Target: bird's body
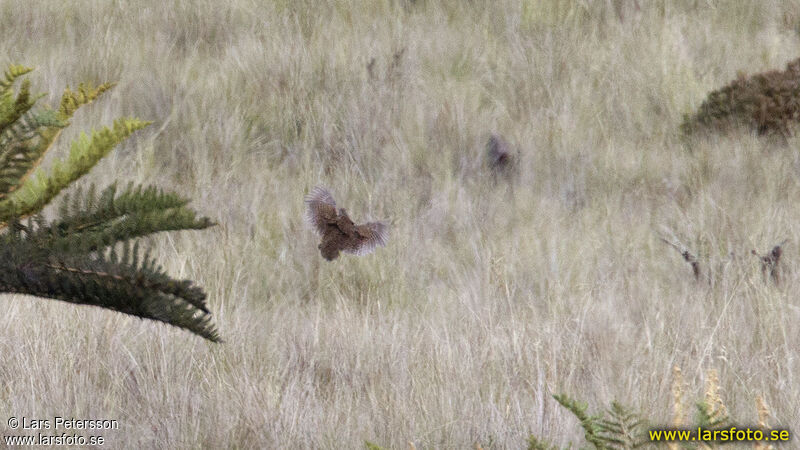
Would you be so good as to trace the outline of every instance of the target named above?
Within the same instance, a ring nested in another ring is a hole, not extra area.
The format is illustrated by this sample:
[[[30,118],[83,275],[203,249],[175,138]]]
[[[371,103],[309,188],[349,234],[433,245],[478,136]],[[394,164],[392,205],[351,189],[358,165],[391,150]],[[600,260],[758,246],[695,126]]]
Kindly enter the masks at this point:
[[[509,144],[499,135],[495,134],[491,134],[488,140],[486,147],[490,167],[495,170],[502,171],[508,171],[513,162],[513,156]]]
[[[497,134],[491,134],[486,145],[486,153],[489,167],[496,181],[498,177],[503,177],[510,181],[517,174],[519,157],[518,152],[513,151],[511,146],[504,138]]]
[[[360,225],[356,225],[349,217],[343,208],[337,211],[335,202],[331,194],[325,189],[321,187],[316,187],[304,198],[307,205],[307,219],[322,239],[318,247],[323,257],[329,261],[336,259],[341,251],[358,255],[363,255],[373,252],[377,246],[385,246],[388,238],[388,227],[382,222],[372,222]]]

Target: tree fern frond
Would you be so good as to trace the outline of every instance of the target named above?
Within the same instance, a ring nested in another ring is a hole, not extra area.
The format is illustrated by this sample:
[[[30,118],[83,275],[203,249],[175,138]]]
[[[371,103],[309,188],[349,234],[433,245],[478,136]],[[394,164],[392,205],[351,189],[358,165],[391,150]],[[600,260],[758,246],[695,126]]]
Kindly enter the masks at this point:
[[[583,429],[585,439],[599,450],[623,450],[639,448],[649,444],[647,433],[647,422],[633,412],[616,401],[612,403],[611,407],[607,412],[608,418],[603,414],[593,416],[586,413],[587,405],[562,394],[553,396],[560,404],[572,412],[580,422]]]
[[[62,128],[68,125],[67,121],[80,106],[90,103],[106,91],[113,87],[114,83],[105,83],[95,88],[90,85],[81,84],[76,92],[67,87],[64,91],[58,111],[46,109],[35,116],[35,120],[20,121],[19,119],[30,110],[41,95],[33,98],[30,94],[30,81],[25,79],[12,108],[5,114],[0,114],[0,134],[3,138],[0,144],[4,148],[12,148],[20,150],[15,154],[21,154],[25,156],[19,163],[13,167],[14,177],[6,181],[7,186],[0,185],[0,200],[22,185],[33,171],[38,167],[46,153],[51,147],[59,135]],[[11,142],[22,142],[38,136],[38,141],[30,145],[21,146],[9,145]],[[9,126],[17,124],[16,130],[6,130]]]
[[[143,128],[152,123],[135,119],[120,119],[115,121],[112,128],[107,127],[93,132],[91,137],[83,134],[73,143],[68,158],[64,161],[59,161],[55,163],[47,175],[40,169],[35,176],[28,178],[20,189],[16,190],[9,198],[0,202],[0,221],[5,222],[13,216],[24,217],[40,210],[56,196],[63,189],[84,175],[104,157],[108,154],[113,147],[128,137],[135,131]]]
[[[11,127],[4,132],[0,138],[0,200],[4,199],[23,184],[26,178],[39,164],[58,132],[65,124],[57,119],[53,111],[45,111],[34,114],[27,114],[20,119]]]
[[[161,267],[156,267],[153,260],[147,254],[142,261],[134,260],[126,260],[117,254],[116,247],[112,247],[107,255],[97,254],[90,258],[80,257],[63,257],[45,264],[45,267],[64,272],[70,272],[80,275],[93,275],[123,282],[135,284],[138,288],[172,296],[182,299],[205,313],[210,313],[205,301],[206,296],[202,289],[193,285],[190,280],[175,280],[168,276]],[[127,257],[131,256],[130,251],[124,249],[130,245],[125,243],[123,250]]]
[[[584,431],[585,439],[592,444],[599,450],[609,449],[600,433],[601,429],[598,422],[601,417],[597,416],[590,416],[586,411],[589,405],[577,401],[564,394],[559,395],[557,394],[552,396],[563,406],[573,413],[579,421]]]
[[[696,423],[700,426],[707,429],[718,428],[727,426],[730,422],[729,417],[725,414],[721,414],[718,410],[714,409],[713,405],[709,405],[706,401],[700,401],[695,404],[697,409],[696,416]]]
[[[173,280],[162,273],[136,271],[135,267],[122,264],[115,265],[103,260],[96,260],[91,262],[65,261],[32,261],[20,263],[15,269],[16,278],[4,277],[3,284],[4,291],[57,299],[73,303],[98,306],[142,318],[155,320],[186,329],[215,342],[221,341],[210,320],[204,292],[185,280]]]
[[[158,211],[152,211],[137,213],[87,225],[85,229],[66,232],[53,228],[49,229],[51,233],[49,243],[53,251],[69,253],[92,252],[109,246],[121,241],[165,231],[172,231],[208,228],[214,224],[208,219],[203,217],[198,219],[195,212],[187,208],[176,208]]]
[[[545,441],[539,439],[532,435],[530,435],[528,439],[528,443],[527,450],[557,450],[557,447]]]
[[[587,414],[587,405],[562,394],[553,396],[559,403],[570,411],[578,418],[584,431],[584,437],[596,449],[611,449],[616,450],[641,448],[654,446],[654,442],[650,441],[649,424],[648,420],[615,401],[605,413],[595,416]],[[696,403],[697,415],[694,423],[690,424],[683,422],[682,407],[678,408],[678,421],[673,423],[673,428],[715,430],[726,429],[738,422],[730,417],[721,398],[717,371],[712,369],[708,373],[704,399]],[[673,383],[673,400],[677,399],[682,402],[682,394],[685,389],[680,369],[676,366],[672,369],[676,382]],[[552,450],[553,447],[531,435],[528,441],[528,450]],[[756,401],[759,417],[759,427],[766,428],[766,417],[770,414],[760,397]],[[685,448],[697,448],[698,442],[675,442],[667,443],[670,449]],[[707,444],[700,443],[699,447],[710,448]]]
[[[24,79],[14,102],[13,112],[16,118],[18,118],[30,111],[38,100],[46,95],[42,93],[35,95],[31,95],[30,88],[30,79]]]
[[[3,107],[0,110],[0,133],[3,133],[7,128],[32,109],[34,105],[44,94],[32,96],[30,92],[30,81],[26,78],[22,83],[20,90],[15,99],[11,91],[3,93],[1,102]]]
[[[2,135],[6,129],[31,109],[33,105],[40,97],[32,98],[30,94],[30,84],[29,80],[24,80],[19,92],[15,97],[12,87],[16,79],[31,70],[20,66],[12,66],[6,73],[5,79],[0,82],[0,135]]]
[[[30,94],[30,81],[24,80],[16,96],[12,87],[18,78],[32,70],[22,66],[10,66],[0,84],[0,230],[5,229],[0,235],[0,293],[18,293],[101,307],[142,318],[155,320],[186,329],[214,342],[221,340],[211,321],[205,292],[189,280],[172,279],[147,253],[141,257],[136,238],[163,231],[205,228],[214,224],[187,207],[188,199],[153,188],[130,185],[120,193],[114,184],[97,195],[93,185],[84,193],[67,194],[59,210],[61,216],[49,224],[41,214],[42,209],[63,190],[88,172],[120,142],[150,123],[130,118],[116,120],[112,126],[81,135],[73,142],[67,159],[56,161],[48,172],[38,167],[77,108],[91,102],[114,85],[109,83],[96,86],[82,84],[75,90],[65,89],[58,109],[32,109],[40,97]]]
[[[22,113],[27,112],[32,107],[36,100],[31,101],[30,88],[30,79],[24,79],[21,85],[15,101],[15,110],[22,111]]]
[[[167,193],[152,187],[145,188],[131,185],[119,195],[115,195],[117,186],[111,185],[96,196],[91,189],[87,195],[78,194],[66,197],[63,201],[60,209],[61,217],[49,225],[40,227],[31,233],[29,238],[60,253],[71,254],[91,252],[113,245],[118,242],[159,232],[206,228],[215,224],[207,217],[198,217],[196,212],[184,206],[189,201],[171,193]]]
[[[98,196],[94,191],[94,185],[90,185],[88,194],[84,195],[78,190],[74,196],[69,196],[62,202],[61,215],[58,222],[60,227],[83,228],[90,224],[107,219],[137,212],[144,212],[184,207],[190,201],[173,193],[167,193],[155,187],[146,187],[129,183],[124,191],[117,193],[117,186],[115,182],[103,190]],[[69,201],[72,197],[71,206]]]
[[[647,423],[643,420],[638,415],[619,403],[615,401],[612,404],[611,409],[607,411],[609,418],[603,418],[598,421],[598,425],[601,437],[610,448],[625,449],[633,449],[642,447],[649,443],[647,434]]]
[[[28,67],[20,65],[11,65],[5,70],[4,78],[0,80],[0,94],[4,93],[10,90],[16,79],[34,70],[33,68]]]
[[[50,150],[63,129],[68,123],[59,119],[56,113],[50,110],[55,121],[46,121],[39,120],[40,131],[37,141],[31,152],[38,156],[26,167],[24,172],[19,178],[16,185],[15,190],[23,185],[27,179],[41,163],[46,153]]]
[[[77,109],[84,105],[91,103],[103,93],[114,87],[117,83],[105,83],[93,88],[91,84],[80,84],[75,92],[68,87],[65,89],[60,102],[59,112],[64,119],[71,117]]]
[[[42,137],[45,131],[50,128],[59,129],[65,127],[67,123],[59,119],[55,111],[48,109],[44,109],[36,112],[29,111],[15,119],[14,123],[0,131],[0,147],[5,147],[9,145],[17,145],[26,144],[27,146],[40,145],[37,143],[28,143],[29,140]]]

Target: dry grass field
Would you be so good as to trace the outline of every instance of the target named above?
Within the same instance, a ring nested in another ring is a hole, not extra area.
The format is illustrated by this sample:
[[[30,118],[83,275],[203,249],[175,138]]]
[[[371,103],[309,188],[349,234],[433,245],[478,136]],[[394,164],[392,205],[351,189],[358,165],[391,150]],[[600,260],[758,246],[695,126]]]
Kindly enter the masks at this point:
[[[117,88],[78,114],[59,142],[58,156],[65,154],[73,136],[124,115],[156,122],[121,145],[80,183],[140,182],[155,184],[193,198],[192,206],[220,224],[208,230],[166,234],[147,241],[170,274],[204,285],[224,344],[211,344],[185,331],[99,309],[24,296],[0,295],[0,429],[8,436],[7,417],[117,419],[121,428],[104,432],[107,448],[362,448],[366,440],[390,448],[524,448],[530,433],[561,446],[584,444],[576,417],[556,403],[551,394],[568,393],[598,412],[616,399],[663,425],[671,420],[671,369],[680,365],[693,398],[701,398],[707,370],[718,369],[723,396],[731,415],[748,425],[756,422],[755,398],[763,394],[777,425],[800,429],[800,137],[781,142],[743,130],[684,139],[678,130],[684,114],[696,110],[710,91],[743,74],[782,68],[800,55],[800,1],[730,1],[586,1],[282,0],[52,1],[0,1],[0,64],[19,63],[38,68],[28,77],[52,104],[66,85],[117,80]],[[389,219],[389,244],[369,256],[323,261],[312,229],[303,222],[303,196],[316,185],[326,185],[357,220]],[[515,184],[493,177],[485,163],[485,142],[495,131],[520,151]],[[764,281],[753,248],[762,253],[786,238],[781,284]],[[666,229],[697,253],[704,266],[699,282],[677,252],[658,239]]]

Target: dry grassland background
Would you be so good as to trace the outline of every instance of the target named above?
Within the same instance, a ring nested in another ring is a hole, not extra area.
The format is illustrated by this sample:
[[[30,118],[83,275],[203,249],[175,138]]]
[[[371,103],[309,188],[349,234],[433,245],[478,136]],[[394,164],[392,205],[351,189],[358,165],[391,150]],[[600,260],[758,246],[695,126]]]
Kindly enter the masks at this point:
[[[220,223],[210,230],[163,235],[148,241],[170,274],[196,280],[208,291],[210,306],[225,343],[217,346],[183,331],[102,310],[24,296],[0,296],[0,408],[4,433],[7,416],[117,418],[121,429],[103,433],[112,448],[359,448],[368,440],[387,447],[448,448],[521,448],[531,432],[561,445],[583,441],[576,419],[550,396],[563,391],[600,410],[616,399],[665,424],[670,420],[670,368],[680,365],[693,398],[700,398],[707,369],[718,368],[725,401],[733,417],[755,424],[755,397],[763,394],[778,424],[796,428],[800,421],[800,139],[777,143],[745,131],[686,140],[677,131],[684,113],[695,111],[707,94],[743,73],[780,69],[800,54],[800,3],[796,1],[646,1],[634,2],[496,1],[123,1],[81,0],[70,2],[6,0],[0,3],[0,62],[36,66],[30,80],[54,102],[65,86],[85,81],[119,81],[114,91],[80,112],[54,152],[63,157],[76,133],[126,115],[156,121],[113,152],[82,183],[121,180],[156,184],[193,198],[193,207]],[[321,259],[313,233],[303,221],[303,195],[317,184],[327,185],[356,220],[389,219],[390,244],[367,257],[344,256],[330,264]],[[493,181],[485,165],[484,145],[491,131],[500,133],[520,151],[519,178],[513,189]],[[764,283],[752,248],[762,253],[787,237],[782,284]],[[704,279],[697,283],[680,255],[657,239],[667,227],[706,261]]]

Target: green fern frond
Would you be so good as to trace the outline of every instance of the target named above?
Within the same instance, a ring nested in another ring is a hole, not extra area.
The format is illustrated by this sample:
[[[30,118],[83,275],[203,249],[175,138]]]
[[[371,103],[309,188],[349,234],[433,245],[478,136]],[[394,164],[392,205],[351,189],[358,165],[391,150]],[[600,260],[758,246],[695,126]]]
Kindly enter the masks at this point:
[[[650,422],[630,409],[615,401],[605,413],[591,417],[587,412],[587,405],[562,394],[553,396],[559,403],[570,411],[578,418],[584,431],[584,437],[596,449],[611,449],[616,450],[641,448],[653,446],[654,442],[649,440]],[[691,429],[702,428],[706,430],[725,429],[741,421],[733,420],[728,414],[719,392],[719,382],[717,372],[712,369],[709,373],[706,385],[705,399],[696,403],[697,411],[695,422],[687,427]],[[528,442],[528,450],[554,450],[551,445],[530,435]],[[764,417],[769,414],[760,397],[757,403],[759,414],[759,426],[766,427]],[[680,374],[680,369],[676,367],[672,370],[678,381],[673,389],[678,392],[677,396],[673,391],[673,399],[681,397],[680,393],[683,383]],[[671,442],[669,448],[696,448],[699,442]],[[674,422],[673,426],[683,427],[688,424]],[[706,445],[700,444],[704,448],[711,448]]]
[[[730,424],[730,418],[704,401],[700,401],[696,403],[697,412],[696,415],[696,423],[700,426],[706,429],[722,428]]]
[[[21,187],[28,178],[41,163],[46,153],[50,149],[61,132],[62,128],[66,127],[68,123],[61,121],[53,110],[47,110],[37,115],[38,137],[37,141],[29,147],[30,156],[26,161],[26,165],[21,167],[20,174],[3,197]],[[53,117],[52,120],[42,120],[42,119]]]
[[[365,448],[368,450],[383,450],[383,447],[380,446],[369,441],[365,441]]]
[[[12,86],[18,77],[31,70],[21,66],[12,66],[7,73],[0,94],[0,166],[3,172],[0,176],[0,199],[4,198],[12,191],[17,189],[28,175],[38,164],[46,151],[59,132],[67,123],[59,117],[58,113],[47,108],[37,111],[33,111],[34,104],[45,94],[30,95],[30,80],[24,79],[18,94],[14,97]]]
[[[15,119],[15,122],[4,129],[0,134],[0,148],[4,148],[8,146],[19,146],[30,148],[40,146],[35,142],[27,142],[31,140],[42,137],[45,132],[52,128],[57,129],[62,128],[69,124],[60,120],[56,112],[48,109],[34,112],[30,111]]]
[[[13,112],[17,118],[30,111],[38,100],[45,96],[45,94],[31,95],[30,88],[30,79],[25,79],[22,83],[18,94],[14,102]]]
[[[33,68],[28,67],[20,65],[10,65],[5,72],[4,77],[0,82],[0,95],[10,90],[16,79],[34,70]]]
[[[19,284],[6,286],[6,291],[57,299],[77,304],[98,306],[142,318],[160,321],[175,326],[186,329],[215,342],[221,341],[211,322],[205,302],[205,296],[199,288],[195,288],[186,280],[172,280],[166,282],[150,275],[143,275],[139,272],[134,276],[118,274],[132,268],[104,264],[102,269],[50,263],[46,264],[30,263],[17,268]]]
[[[212,221],[205,217],[198,218],[195,212],[185,206],[189,201],[174,194],[164,192],[152,187],[131,186],[116,196],[116,185],[111,185],[98,196],[93,193],[93,187],[87,195],[65,196],[60,209],[60,218],[51,225],[38,229],[33,238],[56,251],[64,253],[78,253],[95,251],[125,240],[161,232],[194,229],[203,229],[213,225]]]
[[[584,438],[598,450],[624,450],[640,448],[649,444],[647,433],[647,422],[638,415],[616,401],[612,403],[611,407],[607,412],[608,418],[603,414],[590,416],[587,412],[587,405],[562,394],[553,396],[557,401],[575,415],[584,430]]]
[[[14,82],[32,69],[21,66],[10,66],[0,84],[0,232],[0,279],[0,293],[18,293],[101,307],[146,319],[155,320],[186,329],[214,342],[221,340],[211,321],[205,293],[191,281],[172,279],[147,255],[140,259],[138,243],[130,244],[137,238],[163,231],[207,228],[214,223],[187,207],[188,199],[153,188],[130,185],[119,194],[114,184],[97,195],[92,185],[85,194],[66,195],[58,218],[49,223],[41,217],[41,210],[63,190],[88,172],[120,142],[151,123],[132,118],[116,120],[112,126],[81,135],[73,142],[67,159],[55,162],[49,171],[37,168],[77,109],[91,102],[114,85],[109,82],[96,87],[81,84],[75,91],[65,89],[58,110],[33,107],[41,96],[31,95],[29,80],[24,80],[16,96],[13,91]],[[20,221],[27,217],[27,225]]]
[[[52,129],[59,129],[66,125],[57,118],[53,110],[45,110],[35,114],[29,113],[19,120],[0,137],[0,200],[4,199],[12,192],[22,185],[25,179],[40,162],[49,147],[50,143],[48,135],[55,137],[55,133],[47,133]]]
[[[88,172],[118,144],[135,131],[143,128],[152,123],[131,118],[115,120],[113,128],[104,127],[100,130],[93,131],[91,137],[83,134],[72,144],[69,156],[66,161],[55,162],[48,175],[41,168],[34,176],[27,179],[20,189],[16,190],[9,198],[0,202],[0,221],[6,222],[12,217],[25,217],[40,210],[65,188]]]
[[[30,81],[25,79],[22,84],[19,92],[15,99],[11,90],[0,95],[0,134],[5,132],[7,128],[16,122],[20,118],[31,110],[37,101],[45,95],[43,94],[32,96],[30,92]]]
[[[642,447],[649,443],[647,433],[647,423],[638,415],[614,400],[610,409],[607,413],[609,417],[608,419],[604,418],[598,421],[598,425],[601,437],[609,448],[620,449],[633,449]]]
[[[121,256],[115,247],[106,252],[98,252],[88,255],[71,255],[54,253],[37,238],[38,217],[26,226],[15,223],[12,229],[17,231],[2,235],[0,257],[0,288],[4,292],[11,292],[58,299],[72,303],[99,306],[138,317],[155,320],[186,329],[218,343],[220,339],[210,320],[205,293],[189,280],[175,280],[168,276],[148,254],[140,258],[138,244],[123,243]]]
[[[80,84],[76,91],[72,91],[68,86],[65,90],[60,101],[59,113],[64,120],[72,116],[76,110],[82,106],[90,103],[99,97],[103,93],[114,87],[117,83],[105,83],[93,88],[91,84]]]
[[[31,110],[36,102],[42,95],[31,97],[30,92],[30,81],[25,79],[15,100],[11,101],[13,93],[9,90],[0,96],[0,134],[3,147],[9,154],[12,149],[16,162],[6,177],[0,180],[0,200],[17,189],[40,164],[43,157],[58,137],[62,128],[68,125],[68,121],[79,107],[90,103],[106,91],[113,87],[114,83],[105,83],[97,87],[81,84],[76,91],[66,88],[63,94],[58,111],[45,109],[27,120],[19,120]],[[35,138],[37,142],[26,142]]]
[[[528,439],[528,443],[527,450],[558,450],[557,447],[545,441],[537,439],[534,435],[530,435]]]
[[[600,433],[602,429],[599,424],[600,416],[590,416],[586,411],[589,406],[585,403],[579,402],[571,398],[565,394],[557,394],[552,396],[563,406],[575,415],[584,430],[584,435],[586,440],[595,446],[596,449],[601,450],[609,449]]]

